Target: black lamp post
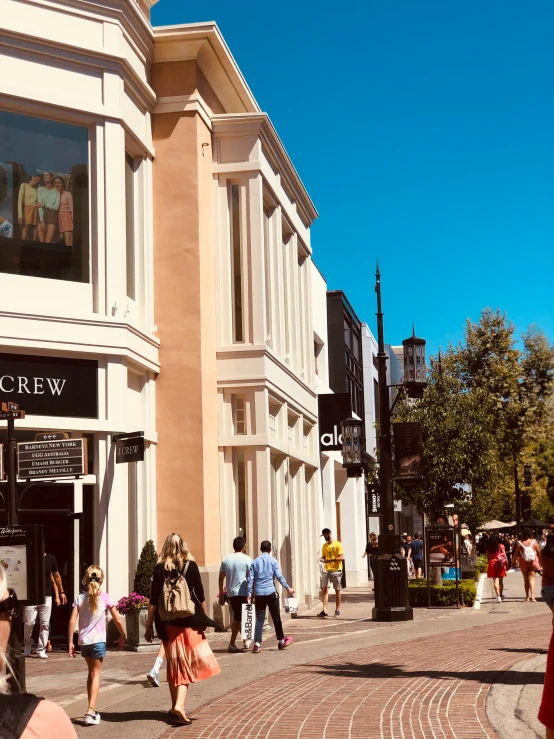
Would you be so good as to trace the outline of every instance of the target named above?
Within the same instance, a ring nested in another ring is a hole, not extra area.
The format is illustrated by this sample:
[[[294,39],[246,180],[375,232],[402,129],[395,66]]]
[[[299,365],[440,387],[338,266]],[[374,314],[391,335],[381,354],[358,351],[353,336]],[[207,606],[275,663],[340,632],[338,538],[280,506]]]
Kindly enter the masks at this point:
[[[379,474],[383,529],[379,537],[379,554],[376,565],[375,582],[375,604],[372,617],[376,621],[404,621],[413,620],[413,611],[409,604],[408,591],[408,575],[407,562],[401,552],[401,537],[395,533],[392,462],[391,421],[390,417],[389,390],[387,383],[386,370],[387,357],[385,352],[383,318],[381,299],[380,270],[377,265],[376,277],[378,344],[379,429],[378,446]],[[424,368],[424,351],[421,343],[413,343],[414,338],[419,342],[423,341],[414,336],[411,345],[414,349],[418,346],[418,353],[412,353],[414,374],[411,379],[412,385],[420,379],[424,381],[424,373],[418,378],[417,369],[420,363],[415,361],[416,356],[423,357]]]
[[[365,466],[364,461],[364,450],[363,427],[362,421],[351,417],[341,422],[343,465],[347,472],[347,477],[361,477]]]
[[[414,325],[412,337],[402,341],[404,358],[404,375],[403,384],[407,391],[410,398],[419,399],[423,398],[423,392],[428,383],[425,380],[426,369],[425,354],[425,350],[426,340],[416,337]]]

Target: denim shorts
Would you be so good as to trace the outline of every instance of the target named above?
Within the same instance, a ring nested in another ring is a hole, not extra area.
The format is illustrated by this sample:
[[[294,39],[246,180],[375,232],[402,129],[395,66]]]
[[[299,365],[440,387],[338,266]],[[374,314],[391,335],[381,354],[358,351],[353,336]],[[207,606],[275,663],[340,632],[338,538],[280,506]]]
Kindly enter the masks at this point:
[[[86,658],[103,659],[106,655],[106,642],[100,642],[95,644],[85,645],[81,645],[80,649],[82,657]]]
[[[554,586],[543,586],[541,592],[541,596],[546,603],[551,609],[554,604]]]

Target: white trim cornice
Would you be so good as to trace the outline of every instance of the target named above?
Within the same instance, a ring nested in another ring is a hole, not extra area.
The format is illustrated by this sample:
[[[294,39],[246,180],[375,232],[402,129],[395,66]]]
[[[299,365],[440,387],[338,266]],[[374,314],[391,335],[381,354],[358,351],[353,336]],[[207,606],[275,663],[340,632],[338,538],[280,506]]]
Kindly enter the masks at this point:
[[[256,135],[261,139],[263,151],[270,164],[279,174],[285,188],[293,195],[301,213],[308,226],[318,217],[318,213],[272,122],[267,113],[258,112],[256,113],[221,114],[213,114],[212,119],[213,133],[215,138],[234,138],[239,136]]]
[[[154,63],[196,60],[225,110],[229,112],[256,112],[260,109],[250,89],[215,22],[168,26],[157,26],[153,28],[154,40]]]
[[[211,120],[212,112],[201,96],[194,93],[189,95],[159,97],[158,101],[153,110],[153,114],[172,113],[190,111],[197,113],[211,132],[212,126]]]

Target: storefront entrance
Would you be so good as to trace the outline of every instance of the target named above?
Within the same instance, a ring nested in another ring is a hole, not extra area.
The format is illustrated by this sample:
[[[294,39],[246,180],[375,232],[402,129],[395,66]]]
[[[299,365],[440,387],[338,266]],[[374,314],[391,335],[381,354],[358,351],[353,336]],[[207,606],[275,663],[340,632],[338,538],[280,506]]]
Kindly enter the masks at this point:
[[[74,513],[74,485],[70,483],[46,483],[42,482],[31,487],[24,483],[18,483],[19,515],[19,523],[43,525],[45,550],[56,558],[68,605],[53,608],[51,622],[51,639],[55,645],[67,641],[67,626],[75,594],[75,575],[80,579],[87,566],[92,563],[92,507],[93,485],[83,485],[84,513]],[[7,524],[7,515],[3,503],[0,512],[0,524]],[[0,486],[0,491],[5,499],[7,491],[5,484]],[[75,573],[75,566],[79,567],[79,572]],[[75,560],[78,551],[79,560]]]

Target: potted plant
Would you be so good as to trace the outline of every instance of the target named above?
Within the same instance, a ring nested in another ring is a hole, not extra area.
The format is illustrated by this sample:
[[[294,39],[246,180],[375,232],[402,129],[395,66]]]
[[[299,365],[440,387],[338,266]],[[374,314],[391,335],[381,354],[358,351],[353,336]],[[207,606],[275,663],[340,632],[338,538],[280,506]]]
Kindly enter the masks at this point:
[[[120,614],[125,615],[127,636],[126,649],[139,652],[146,651],[153,651],[158,649],[158,644],[152,644],[146,641],[144,636],[152,575],[157,562],[157,555],[153,541],[149,539],[143,547],[137,566],[135,574],[133,592],[119,600],[116,606]]]

